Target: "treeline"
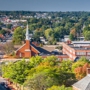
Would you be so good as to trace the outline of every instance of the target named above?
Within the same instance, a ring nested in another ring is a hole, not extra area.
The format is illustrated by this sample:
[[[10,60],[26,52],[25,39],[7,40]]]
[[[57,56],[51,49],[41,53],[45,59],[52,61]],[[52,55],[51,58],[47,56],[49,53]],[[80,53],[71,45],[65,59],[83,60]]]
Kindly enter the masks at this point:
[[[73,62],[69,60],[60,62],[55,56],[48,56],[48,57],[43,59],[42,57],[38,56],[34,57],[33,57],[28,61],[26,61],[23,59],[19,61],[13,63],[9,62],[7,63],[6,61],[7,64],[2,63],[2,76],[6,78],[15,83],[22,85],[24,85],[24,87],[27,87],[27,90],[54,90],[52,89],[59,90],[72,90],[71,85],[76,82],[76,81],[81,79],[86,76],[86,69],[90,67],[90,61],[83,57],[76,62]]]
[[[81,18],[83,16],[90,16],[90,12],[80,11],[74,12],[76,11],[68,12],[70,11],[64,12],[59,11],[61,12],[52,12],[38,11],[0,11],[0,15],[3,15],[1,16],[5,15],[9,16],[10,15],[14,16],[14,15],[18,16],[21,15],[25,15],[25,16],[29,15],[33,16],[37,14],[35,13],[37,13],[41,14],[46,13],[51,16],[56,18],[57,17],[69,17],[67,16],[72,17],[77,17]]]
[[[50,19],[46,18],[38,18],[40,19],[36,18],[29,18],[27,19],[29,26],[29,33],[33,33],[33,35],[32,40],[40,42],[40,36],[43,36],[48,42],[48,44],[56,44],[57,41],[61,41],[64,37],[64,35],[69,35],[70,39],[73,40],[78,40],[78,37],[83,36],[85,36],[85,40],[90,40],[89,37],[89,33],[86,33],[85,35],[84,30],[85,27],[89,27],[90,25],[89,26],[90,22],[90,16],[85,16],[84,18],[82,14],[82,17],[77,16],[75,17],[71,17],[67,16],[69,17],[57,18],[58,17]],[[26,22],[25,24],[22,25],[26,26]],[[16,36],[18,33],[17,31],[17,33]]]
[[[90,35],[89,30],[89,29],[89,28],[86,27],[89,27],[90,27],[90,12],[38,12],[22,11],[0,11],[0,14],[1,16],[6,15],[13,19],[26,19],[28,21],[29,27],[29,32],[34,34],[33,35],[32,40],[40,42],[40,36],[43,36],[48,42],[48,44],[56,44],[57,41],[62,41],[62,40],[64,37],[64,35],[69,35],[69,38],[72,40],[79,40],[79,38],[77,37],[84,36],[85,38],[85,40],[90,40],[89,35]],[[26,26],[26,23],[21,23],[20,21],[20,25],[22,25]],[[31,16],[33,17],[29,17],[27,18],[22,16]],[[87,28],[88,30],[83,30],[86,28]],[[88,31],[87,33],[83,32],[85,31]],[[21,40],[22,40],[22,38],[18,38]],[[21,36],[19,37],[23,37],[25,36]],[[15,38],[14,42],[16,40]],[[12,16],[14,17],[11,17]]]

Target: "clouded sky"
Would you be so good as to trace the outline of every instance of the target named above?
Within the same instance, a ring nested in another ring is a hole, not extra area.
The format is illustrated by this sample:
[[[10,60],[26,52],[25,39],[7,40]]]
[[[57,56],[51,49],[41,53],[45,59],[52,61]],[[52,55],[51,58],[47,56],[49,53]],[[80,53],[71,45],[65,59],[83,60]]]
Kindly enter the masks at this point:
[[[0,10],[10,10],[8,11],[13,10],[11,11],[15,10],[19,10],[32,11],[90,11],[90,0],[0,0]]]

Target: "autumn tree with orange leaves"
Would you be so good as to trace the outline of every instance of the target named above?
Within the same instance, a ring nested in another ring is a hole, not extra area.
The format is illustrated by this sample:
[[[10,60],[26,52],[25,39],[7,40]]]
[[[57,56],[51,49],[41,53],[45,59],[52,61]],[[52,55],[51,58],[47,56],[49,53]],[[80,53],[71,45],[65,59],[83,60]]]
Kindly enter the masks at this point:
[[[76,79],[80,80],[81,79],[86,76],[87,72],[86,74],[87,70],[87,68],[90,68],[90,62],[84,57],[82,57],[82,58],[72,65],[72,69],[75,74]]]
[[[75,40],[76,38],[76,29],[75,28],[70,31],[70,37],[69,35],[70,40]]]
[[[74,72],[75,72],[76,79],[80,80],[81,79],[86,76],[87,72],[86,74],[87,71],[87,68],[90,68],[90,64],[86,63],[86,64],[83,65],[85,66],[75,68]]]

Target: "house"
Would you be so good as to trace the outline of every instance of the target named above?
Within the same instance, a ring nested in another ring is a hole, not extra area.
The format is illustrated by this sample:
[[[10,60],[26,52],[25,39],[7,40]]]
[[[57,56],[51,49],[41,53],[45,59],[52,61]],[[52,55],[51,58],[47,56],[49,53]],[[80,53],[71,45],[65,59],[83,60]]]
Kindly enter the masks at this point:
[[[66,41],[70,40],[69,37],[69,35],[65,35],[64,38],[64,42],[68,42]]]
[[[44,37],[40,37],[40,41],[44,43],[44,44],[48,44],[47,43]]]
[[[5,36],[2,34],[0,34],[0,42],[5,42],[6,40]]]
[[[77,37],[78,40],[83,41],[85,40],[85,37]]]
[[[72,85],[73,89],[74,90],[90,90],[90,68],[87,68],[87,76],[82,79],[74,84]]]

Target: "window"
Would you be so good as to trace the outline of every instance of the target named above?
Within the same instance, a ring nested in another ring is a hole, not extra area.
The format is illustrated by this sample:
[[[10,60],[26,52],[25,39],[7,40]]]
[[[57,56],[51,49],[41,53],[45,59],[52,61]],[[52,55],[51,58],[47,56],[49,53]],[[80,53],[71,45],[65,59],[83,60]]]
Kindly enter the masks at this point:
[[[63,58],[63,60],[67,61],[68,59],[67,58]]]
[[[22,57],[22,53],[20,53],[19,56]]]
[[[76,55],[86,55],[86,52],[76,52]]]
[[[90,55],[90,52],[87,52],[87,55]]]

